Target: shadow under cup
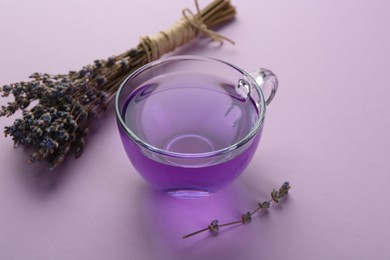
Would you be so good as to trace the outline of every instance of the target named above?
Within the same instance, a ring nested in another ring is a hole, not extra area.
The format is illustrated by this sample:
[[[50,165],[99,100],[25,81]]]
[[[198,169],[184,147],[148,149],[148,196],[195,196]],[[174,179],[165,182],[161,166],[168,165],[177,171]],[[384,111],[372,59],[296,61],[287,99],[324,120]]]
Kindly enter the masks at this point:
[[[262,91],[254,78],[236,66],[217,60],[192,56],[177,56],[150,63],[133,72],[121,85],[116,95],[116,114],[121,140],[129,158],[135,168],[149,184],[176,197],[199,197],[214,193],[227,185],[237,178],[247,166],[254,155],[260,139],[264,121],[266,104]],[[260,77],[265,83],[267,70],[263,70]]]

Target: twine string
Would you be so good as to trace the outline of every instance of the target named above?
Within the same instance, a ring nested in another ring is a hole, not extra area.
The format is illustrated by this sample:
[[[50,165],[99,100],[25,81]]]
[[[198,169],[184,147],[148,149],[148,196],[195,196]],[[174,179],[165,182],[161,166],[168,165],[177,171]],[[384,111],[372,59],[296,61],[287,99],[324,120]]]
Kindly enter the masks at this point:
[[[235,42],[227,37],[214,31],[209,29],[205,23],[203,21],[201,16],[200,15],[200,11],[199,7],[198,2],[199,1],[195,0],[196,10],[197,8],[197,14],[195,15],[189,8],[185,8],[182,10],[182,14],[185,20],[195,28],[202,32],[214,41],[221,43],[225,40],[231,43],[231,44],[235,44]]]
[[[149,62],[159,59],[163,55],[190,41],[194,38],[201,32],[211,39],[222,44],[224,40],[234,44],[234,41],[214,31],[209,29],[202,19],[201,14],[197,0],[195,0],[195,3],[197,14],[194,14],[188,7],[182,10],[183,19],[182,19],[171,27],[164,31],[159,32],[156,36],[146,36],[141,38],[139,47],[143,49]]]

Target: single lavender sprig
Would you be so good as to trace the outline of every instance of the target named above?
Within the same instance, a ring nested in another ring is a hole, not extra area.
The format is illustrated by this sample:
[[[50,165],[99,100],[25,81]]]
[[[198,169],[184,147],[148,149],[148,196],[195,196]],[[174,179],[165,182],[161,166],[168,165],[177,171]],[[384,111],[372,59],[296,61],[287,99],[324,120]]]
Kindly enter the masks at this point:
[[[277,203],[281,202],[282,199],[286,197],[291,187],[289,182],[284,182],[278,191],[274,189],[271,193],[271,199],[258,203],[258,207],[252,211],[249,211],[242,215],[240,220],[238,220],[226,223],[220,224],[217,219],[213,220],[208,227],[188,234],[182,237],[185,239],[206,231],[208,230],[213,234],[217,234],[221,227],[231,226],[232,225],[247,224],[251,223],[252,217],[255,213],[264,210],[268,210],[270,207],[272,202]]]

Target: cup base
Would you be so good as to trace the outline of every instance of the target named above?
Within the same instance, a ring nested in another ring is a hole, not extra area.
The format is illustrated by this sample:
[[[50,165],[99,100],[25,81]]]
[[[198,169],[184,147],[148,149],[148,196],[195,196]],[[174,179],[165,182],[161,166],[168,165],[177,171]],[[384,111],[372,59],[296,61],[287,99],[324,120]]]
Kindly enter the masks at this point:
[[[164,191],[169,195],[177,198],[181,198],[194,199],[204,197],[214,194],[213,192],[208,191],[204,190],[190,189],[176,189],[174,190],[170,190]]]
[[[198,134],[188,133],[177,135],[170,139],[165,146],[165,150],[173,152],[193,154],[200,153],[212,152],[215,148],[213,141],[206,137]],[[182,158],[168,157],[164,159],[170,163],[170,164],[182,167],[203,167],[207,166],[212,165],[215,160],[214,158],[209,158],[195,159],[187,158],[189,159]]]

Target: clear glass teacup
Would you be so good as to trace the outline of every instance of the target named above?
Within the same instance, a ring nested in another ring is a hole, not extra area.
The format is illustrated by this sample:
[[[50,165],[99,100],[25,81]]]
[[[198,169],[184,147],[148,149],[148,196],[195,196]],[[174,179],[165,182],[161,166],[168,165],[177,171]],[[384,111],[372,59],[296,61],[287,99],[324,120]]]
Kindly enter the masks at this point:
[[[215,59],[193,56],[176,56],[152,62],[140,68],[127,77],[118,90],[115,103],[118,126],[122,142],[129,158],[135,168],[150,185],[177,197],[200,197],[214,193],[226,186],[238,177],[245,169],[254,155],[261,137],[265,117],[266,107],[274,97],[278,83],[276,76],[270,70],[260,69],[248,73],[234,65]],[[264,90],[268,91],[267,98],[263,95]]]

